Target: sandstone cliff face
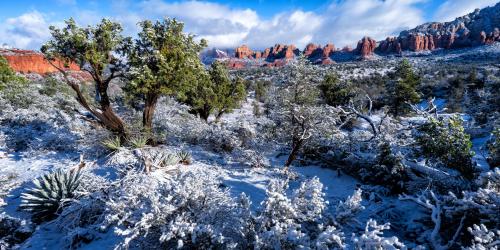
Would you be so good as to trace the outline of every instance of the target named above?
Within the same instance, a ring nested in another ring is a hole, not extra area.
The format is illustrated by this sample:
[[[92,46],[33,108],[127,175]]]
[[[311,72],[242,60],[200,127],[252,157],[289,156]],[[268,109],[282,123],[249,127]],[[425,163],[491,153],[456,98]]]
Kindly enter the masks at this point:
[[[453,21],[444,23],[434,22],[422,24],[413,29],[404,31],[396,38],[388,38],[380,43],[378,52],[385,53],[399,53],[403,50],[415,51],[415,52],[427,50],[461,48],[489,44],[496,42],[500,42],[500,2],[494,6],[485,8],[481,10],[477,9],[473,13],[457,18]]]
[[[373,39],[369,37],[364,37],[363,39],[358,42],[357,47],[355,51],[358,54],[364,59],[369,58],[372,56],[377,46],[377,42]]]
[[[26,50],[10,49],[0,49],[0,55],[4,57],[8,62],[11,68],[15,71],[21,73],[35,73],[43,75],[50,73],[57,72],[59,71],[53,66],[44,58],[43,54],[38,52]],[[78,65],[72,63],[65,69],[73,71],[79,71],[80,69]],[[65,64],[59,61],[55,61],[54,64],[58,67],[65,68]]]

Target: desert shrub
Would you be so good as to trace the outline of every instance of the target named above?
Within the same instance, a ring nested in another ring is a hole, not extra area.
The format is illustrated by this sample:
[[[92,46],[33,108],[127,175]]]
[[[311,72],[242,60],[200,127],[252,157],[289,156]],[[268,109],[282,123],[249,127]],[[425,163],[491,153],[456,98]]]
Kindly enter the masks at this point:
[[[59,170],[55,172],[45,175],[39,179],[33,180],[34,187],[28,190],[21,195],[22,201],[21,208],[32,213],[33,215],[33,219],[37,221],[42,221],[54,218],[57,213],[67,205],[68,199],[75,197],[75,193],[80,184],[80,176],[81,178],[80,170],[73,170],[65,172]]]
[[[500,128],[496,128],[492,133],[492,137],[487,145],[487,146],[489,150],[489,157],[487,158],[488,162],[492,168],[499,167],[500,167]]]
[[[19,84],[27,83],[27,79],[21,76],[18,76],[10,67],[7,61],[4,57],[0,56],[0,91],[8,87],[14,87]]]
[[[42,81],[41,86],[40,90],[39,88],[39,93],[43,95],[48,95],[46,96],[52,97],[59,93],[63,94],[65,96],[70,96],[72,93],[70,88],[65,83],[59,82],[56,78],[52,77],[47,77]]]
[[[355,96],[353,87],[349,83],[344,81],[340,81],[339,76],[331,74],[326,76],[321,84],[318,86],[321,92],[323,98],[327,105],[336,106],[346,105],[349,101],[349,100]]]
[[[377,156],[376,163],[359,169],[359,174],[362,180],[373,184],[382,185],[389,188],[393,193],[400,193],[404,191],[404,184],[408,179],[407,173],[405,168],[401,161],[401,157],[397,156],[392,151],[390,142],[381,142],[378,147],[379,152]]]
[[[404,243],[400,242],[397,237],[383,237],[383,230],[390,229],[390,222],[382,225],[378,225],[376,221],[372,219],[369,219],[366,224],[364,232],[361,236],[357,236],[353,235],[352,240],[355,246],[355,249],[368,249],[372,250],[379,249],[407,249]]]
[[[446,166],[457,170],[465,177],[469,180],[473,178],[476,170],[472,162],[472,158],[475,153],[471,150],[472,146],[472,143],[469,135],[464,131],[461,118],[457,116],[453,116],[446,121],[442,118],[429,118],[427,122],[418,128],[418,133],[416,137],[417,144],[420,146],[421,154],[427,157],[441,161]]]
[[[256,81],[258,82],[254,83],[255,87],[254,86],[255,95],[255,99],[259,101],[260,102],[264,102],[267,95],[268,90],[271,84],[271,82],[267,81]]]

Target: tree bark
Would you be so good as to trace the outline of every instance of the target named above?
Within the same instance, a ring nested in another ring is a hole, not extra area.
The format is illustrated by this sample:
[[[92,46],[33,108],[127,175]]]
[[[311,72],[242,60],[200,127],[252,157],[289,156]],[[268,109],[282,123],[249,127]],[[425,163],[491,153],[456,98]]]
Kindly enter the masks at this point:
[[[100,76],[95,73],[89,72],[91,75],[96,85],[96,95],[99,94],[99,102],[100,110],[90,105],[85,97],[81,91],[79,84],[74,82],[70,80],[67,73],[65,69],[61,68],[56,65],[48,58],[49,63],[58,70],[62,74],[67,85],[71,87],[75,92],[77,101],[97,119],[102,126],[119,136],[120,139],[123,143],[127,138],[127,134],[125,125],[122,119],[116,115],[112,108],[107,91],[109,84],[109,82],[113,79],[114,75],[110,76],[110,77],[103,81]]]
[[[294,143],[293,144],[292,149],[287,160],[285,164],[285,168],[288,168],[293,162],[295,160],[300,149],[301,148],[304,141],[305,140],[299,139]]]
[[[158,99],[159,99],[159,95],[155,94],[151,94],[146,96],[145,105],[143,112],[143,125],[144,129],[148,131],[152,131],[153,119],[154,113]]]

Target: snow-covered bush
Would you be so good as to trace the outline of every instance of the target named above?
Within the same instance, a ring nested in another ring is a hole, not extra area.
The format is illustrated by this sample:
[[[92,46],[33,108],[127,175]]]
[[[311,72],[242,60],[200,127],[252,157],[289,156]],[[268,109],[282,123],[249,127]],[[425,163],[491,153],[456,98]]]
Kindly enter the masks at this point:
[[[445,166],[458,170],[465,177],[469,179],[473,178],[476,171],[477,171],[471,160],[474,153],[471,149],[472,147],[472,143],[469,135],[465,133],[461,118],[454,116],[447,121],[442,118],[437,119],[432,117],[429,118],[427,123],[418,128],[418,132],[416,136],[416,140],[421,149],[421,153],[427,157],[440,160]]]
[[[383,142],[378,145],[379,147],[379,152],[375,164],[369,164],[368,166],[359,168],[358,172],[362,180],[371,183],[384,186],[389,188],[393,193],[400,193],[404,191],[404,185],[408,180],[407,171],[406,167],[402,164],[402,160],[400,155],[395,155],[392,151],[390,142]]]
[[[390,237],[383,237],[383,230],[390,229],[390,222],[382,225],[378,225],[376,221],[372,219],[369,219],[366,224],[364,233],[360,236],[355,236],[353,233],[352,239],[355,249],[364,250],[387,250],[408,249],[396,236]]]
[[[464,248],[467,250],[497,250],[500,245],[500,230],[489,230],[486,226],[481,224],[480,226],[474,224],[472,227],[466,228],[473,237],[472,244],[470,247]]]
[[[362,191],[361,189],[357,189],[354,193],[354,194],[350,196],[344,201],[340,201],[338,205],[336,206],[335,211],[335,219],[340,223],[344,223],[353,218],[359,212],[365,208],[361,205],[362,199]]]
[[[129,246],[133,240],[138,240],[138,244],[149,242],[167,247],[177,247],[186,248],[216,246],[227,248],[234,246],[238,243],[243,244],[248,233],[245,231],[251,221],[248,217],[249,202],[244,197],[239,201],[230,197],[228,191],[220,188],[215,177],[201,174],[186,173],[176,176],[161,178],[153,178],[148,175],[140,173],[130,173],[120,181],[120,185],[111,190],[113,196],[106,204],[106,218],[104,224],[114,229],[115,233],[124,237],[121,246]]]

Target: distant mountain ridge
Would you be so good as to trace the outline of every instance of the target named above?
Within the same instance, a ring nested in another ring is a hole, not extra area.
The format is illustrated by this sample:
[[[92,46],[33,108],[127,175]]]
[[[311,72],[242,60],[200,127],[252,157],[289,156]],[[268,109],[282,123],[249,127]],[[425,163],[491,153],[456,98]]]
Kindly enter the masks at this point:
[[[384,40],[378,42],[369,37],[362,38],[355,49],[347,47],[342,49],[336,48],[332,42],[324,46],[310,43],[302,51],[294,45],[277,44],[262,51],[254,51],[245,44],[234,49],[234,53],[217,59],[226,60],[231,68],[241,68],[249,66],[265,66],[269,67],[285,65],[287,61],[292,59],[302,54],[315,64],[327,64],[334,63],[335,55],[341,54],[354,59],[369,59],[375,54],[381,55],[400,54],[404,51],[430,51],[438,49],[452,49],[478,46],[500,42],[500,2],[494,6],[478,9],[471,13],[457,18],[450,22],[431,22],[420,25],[412,29],[403,31],[396,37],[388,37]]]

